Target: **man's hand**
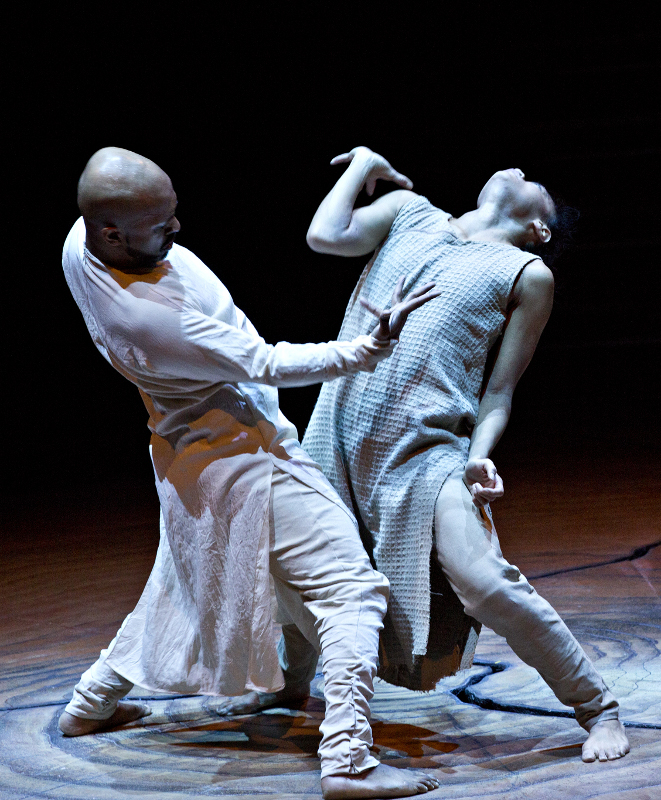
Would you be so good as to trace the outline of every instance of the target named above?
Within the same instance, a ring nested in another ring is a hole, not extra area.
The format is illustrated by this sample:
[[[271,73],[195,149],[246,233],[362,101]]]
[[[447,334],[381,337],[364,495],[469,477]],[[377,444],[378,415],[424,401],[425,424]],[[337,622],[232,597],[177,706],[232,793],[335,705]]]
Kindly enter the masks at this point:
[[[489,459],[472,458],[467,462],[464,472],[464,480],[471,494],[474,503],[477,507],[481,507],[503,496],[504,492],[503,482],[493,462]]]
[[[368,196],[372,196],[378,179],[387,180],[395,183],[402,188],[409,190],[414,186],[409,178],[393,169],[386,159],[366,147],[357,147],[348,152],[335,157],[330,161],[331,165],[350,163],[355,158],[366,162],[368,169],[364,184]]]
[[[402,276],[399,280],[393,293],[391,301],[391,307],[386,309],[379,309],[363,297],[360,297],[360,303],[371,313],[379,319],[379,324],[372,333],[372,337],[380,341],[388,342],[392,339],[397,339],[403,327],[410,312],[442,294],[439,290],[433,291],[436,283],[428,283],[410,293],[402,300],[403,287],[406,276]]]

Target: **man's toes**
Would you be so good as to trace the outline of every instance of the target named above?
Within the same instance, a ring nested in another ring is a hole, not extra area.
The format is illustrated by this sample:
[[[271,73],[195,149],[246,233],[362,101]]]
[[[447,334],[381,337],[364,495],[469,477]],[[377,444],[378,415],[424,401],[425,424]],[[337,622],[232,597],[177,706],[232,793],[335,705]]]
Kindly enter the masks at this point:
[[[582,760],[589,763],[593,762],[598,758],[598,753],[592,750],[593,749],[588,749],[584,748],[582,752]]]
[[[434,790],[440,787],[440,783],[437,779],[430,776],[425,776],[417,780],[416,784],[416,788],[419,793],[426,793]]]

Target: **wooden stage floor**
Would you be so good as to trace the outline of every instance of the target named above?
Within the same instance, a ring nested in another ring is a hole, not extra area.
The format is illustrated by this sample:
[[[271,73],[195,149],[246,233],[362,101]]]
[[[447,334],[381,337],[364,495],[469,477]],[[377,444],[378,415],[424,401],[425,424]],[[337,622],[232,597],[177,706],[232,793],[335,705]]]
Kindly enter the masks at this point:
[[[508,495],[494,509],[504,552],[560,611],[619,699],[632,746],[631,754],[616,763],[584,765],[579,758],[584,734],[535,673],[516,658],[501,639],[489,631],[482,633],[473,670],[442,682],[433,694],[414,693],[379,684],[372,704],[376,753],[385,764],[429,770],[441,778],[442,788],[425,796],[443,798],[530,798],[648,800],[661,797],[661,698],[660,617],[661,557],[657,474],[633,457],[595,463],[586,456],[566,458],[560,448],[551,461],[512,459],[505,470]],[[72,739],[61,736],[56,722],[76,680],[111,638],[136,601],[149,572],[157,543],[157,509],[151,493],[115,487],[64,496],[6,502],[1,570],[4,589],[0,630],[0,797],[70,800],[157,798],[259,797],[304,800],[320,797],[317,749],[323,704],[319,677],[307,705],[299,711],[273,710],[261,715],[224,720],[214,714],[214,698],[152,696],[153,716],[115,731]]]

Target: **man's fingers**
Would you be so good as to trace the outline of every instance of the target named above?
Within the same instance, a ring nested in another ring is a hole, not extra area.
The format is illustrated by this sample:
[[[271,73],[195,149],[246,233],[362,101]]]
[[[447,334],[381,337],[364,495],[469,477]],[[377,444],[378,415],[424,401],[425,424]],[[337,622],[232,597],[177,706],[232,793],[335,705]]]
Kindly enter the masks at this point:
[[[373,315],[378,318],[379,338],[386,339],[396,338],[393,334],[393,327],[391,323],[391,316],[389,311],[380,309],[375,306],[363,297],[359,297],[359,301],[363,307],[367,309]]]
[[[414,298],[421,295],[435,287],[435,282],[429,282],[421,287],[410,292],[406,299]]]
[[[430,282],[415,290],[411,291],[402,302],[401,295],[405,276],[401,276],[393,295],[392,307],[398,304],[402,305],[398,311],[407,314],[411,311],[430,300],[440,296],[441,290],[432,291],[436,285],[434,282]]]
[[[400,313],[408,314],[413,310],[441,295],[441,290],[436,290],[422,296],[412,298],[405,301],[400,309]]]
[[[409,314],[413,311],[441,294],[440,290],[433,291],[434,283],[430,283],[410,293],[405,301],[400,300],[406,276],[401,276],[395,288],[392,298],[392,309],[380,309],[363,296],[359,296],[359,302],[365,309],[379,319],[380,337],[398,338]]]
[[[402,296],[403,286],[407,275],[402,275],[399,279],[393,292],[391,299],[391,308],[401,302]]]
[[[368,300],[361,296],[359,300],[362,306],[375,316],[380,317],[383,312],[375,306]]]

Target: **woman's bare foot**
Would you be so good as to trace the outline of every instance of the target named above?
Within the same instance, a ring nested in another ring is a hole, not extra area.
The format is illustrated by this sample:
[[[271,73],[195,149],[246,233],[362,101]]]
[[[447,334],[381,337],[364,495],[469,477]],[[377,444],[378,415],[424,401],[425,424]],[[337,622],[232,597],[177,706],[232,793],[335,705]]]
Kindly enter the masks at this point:
[[[412,773],[381,764],[374,768],[355,775],[337,776],[328,776],[321,780],[322,795],[325,800],[363,800],[369,798],[390,798],[407,797],[432,791],[440,786],[440,780],[427,775],[417,776]]]
[[[310,697],[309,683],[292,687],[285,686],[282,690],[272,693],[261,693],[253,691],[241,696],[228,698],[212,708],[215,713],[222,716],[229,716],[255,714],[265,709],[274,707],[297,708]]]
[[[135,703],[121,702],[114,713],[110,718],[102,720],[85,719],[77,717],[65,711],[59,718],[59,728],[65,736],[78,736],[93,733],[122,725],[152,714],[151,709],[147,706]]]
[[[583,762],[606,761],[615,760],[624,756],[629,752],[630,748],[624,727],[620,721],[616,719],[596,723],[590,730],[588,738],[582,748],[582,758]]]

